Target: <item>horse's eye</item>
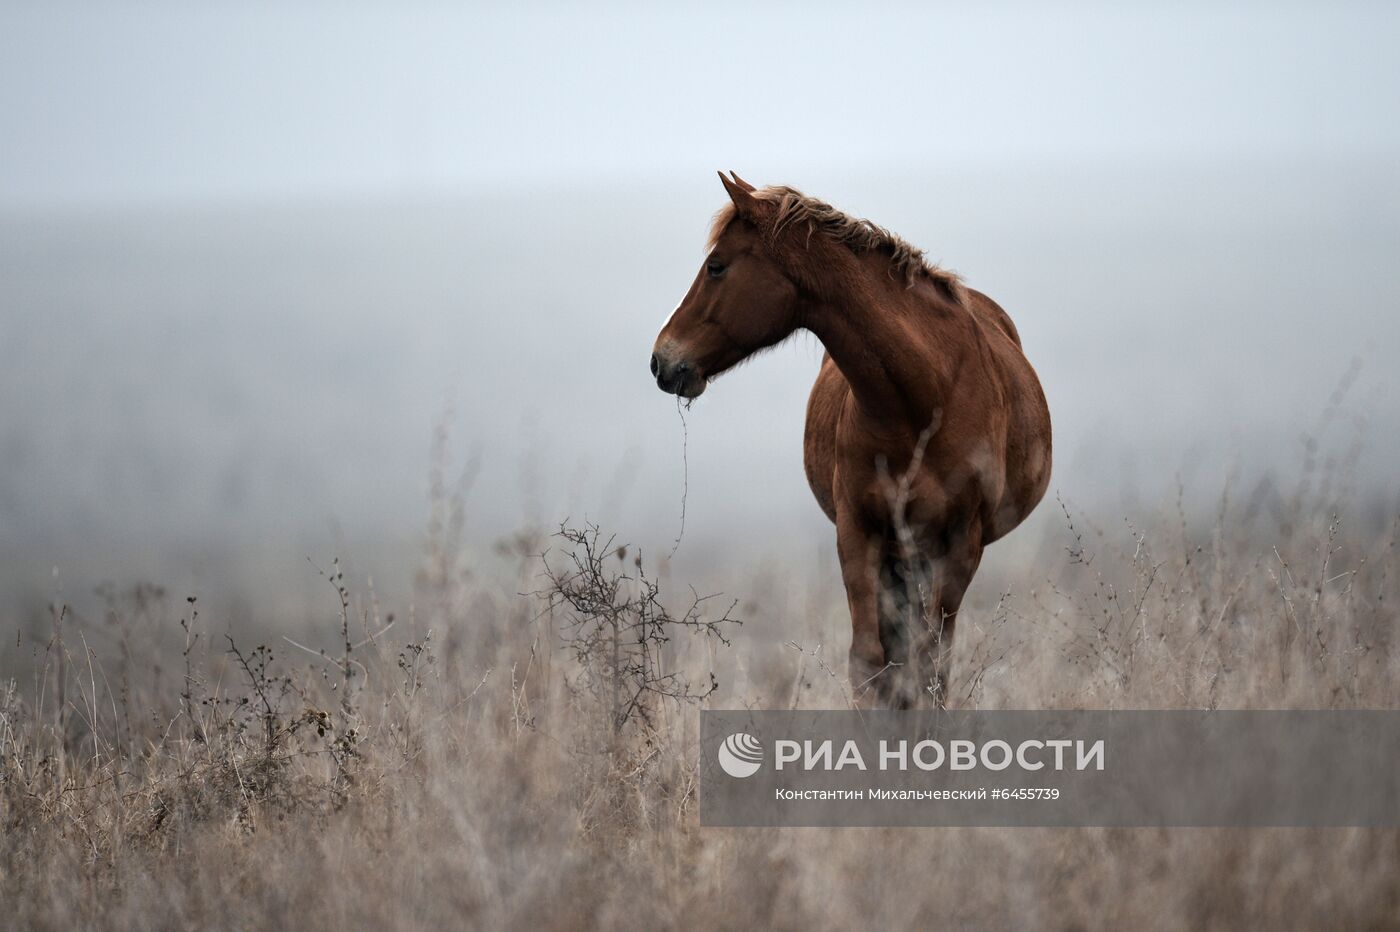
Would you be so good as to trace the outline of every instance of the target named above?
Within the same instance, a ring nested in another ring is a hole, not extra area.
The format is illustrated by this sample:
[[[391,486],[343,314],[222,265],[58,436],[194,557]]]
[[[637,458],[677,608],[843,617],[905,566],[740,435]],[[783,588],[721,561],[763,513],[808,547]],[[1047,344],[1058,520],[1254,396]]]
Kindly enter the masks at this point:
[[[725,264],[716,260],[711,260],[706,266],[709,277],[714,278],[721,278],[724,274],[727,268]]]

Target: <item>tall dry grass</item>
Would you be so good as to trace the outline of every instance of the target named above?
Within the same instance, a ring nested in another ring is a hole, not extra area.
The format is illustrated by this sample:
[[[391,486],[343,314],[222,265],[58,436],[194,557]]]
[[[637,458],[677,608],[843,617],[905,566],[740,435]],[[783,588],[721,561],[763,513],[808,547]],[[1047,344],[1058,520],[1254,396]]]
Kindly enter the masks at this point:
[[[6,928],[222,928],[783,928],[945,926],[1084,928],[1376,928],[1400,925],[1400,832],[1390,830],[862,829],[700,829],[695,796],[698,706],[845,707],[844,601],[829,579],[780,572],[735,582],[744,629],[723,620],[728,601],[701,602],[641,576],[646,564],[583,527],[564,539],[527,531],[500,546],[509,573],[473,574],[461,541],[461,500],[440,480],[415,602],[395,617],[334,564],[325,567],[326,612],[307,637],[251,642],[210,622],[193,602],[151,586],[108,591],[102,617],[78,617],[61,606],[6,645],[0,699],[0,896]],[[963,614],[949,691],[954,704],[990,708],[1396,708],[1397,502],[1365,501],[1309,472],[1288,495],[1267,482],[1199,519],[1177,506],[1140,520],[1105,522],[1066,504],[1037,553],[999,564],[994,550]]]

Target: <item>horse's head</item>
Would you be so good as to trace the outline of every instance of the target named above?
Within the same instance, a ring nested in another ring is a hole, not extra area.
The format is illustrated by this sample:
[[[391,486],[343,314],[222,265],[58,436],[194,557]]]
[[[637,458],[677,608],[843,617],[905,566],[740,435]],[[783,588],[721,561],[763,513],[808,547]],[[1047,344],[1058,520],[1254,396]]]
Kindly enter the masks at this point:
[[[700,396],[709,381],[757,351],[780,342],[798,327],[798,289],[779,267],[764,244],[763,231],[769,228],[775,208],[772,203],[754,195],[754,187],[733,175],[732,179],[719,175],[733,203],[733,210],[726,208],[717,219],[711,247],[692,285],[658,336],[649,365],[661,390],[688,398]]]

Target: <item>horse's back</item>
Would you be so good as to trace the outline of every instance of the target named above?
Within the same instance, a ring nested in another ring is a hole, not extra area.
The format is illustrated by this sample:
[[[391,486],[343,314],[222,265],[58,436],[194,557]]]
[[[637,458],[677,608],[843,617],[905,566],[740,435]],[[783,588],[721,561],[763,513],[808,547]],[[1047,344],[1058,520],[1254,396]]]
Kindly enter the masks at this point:
[[[970,309],[976,314],[980,315],[984,321],[988,322],[1002,330],[1015,344],[1019,348],[1021,344],[1019,333],[1013,321],[1001,306],[988,296],[978,291],[968,288],[966,292]]]

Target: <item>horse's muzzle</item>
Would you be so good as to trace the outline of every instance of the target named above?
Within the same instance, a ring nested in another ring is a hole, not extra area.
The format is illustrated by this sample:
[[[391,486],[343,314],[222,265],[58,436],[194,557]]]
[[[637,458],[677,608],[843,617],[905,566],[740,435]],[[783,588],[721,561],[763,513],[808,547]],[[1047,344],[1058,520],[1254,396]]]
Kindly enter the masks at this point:
[[[650,371],[656,379],[658,387],[665,392],[688,398],[694,398],[703,392],[705,383],[688,361],[673,362],[654,352],[650,361]]]

